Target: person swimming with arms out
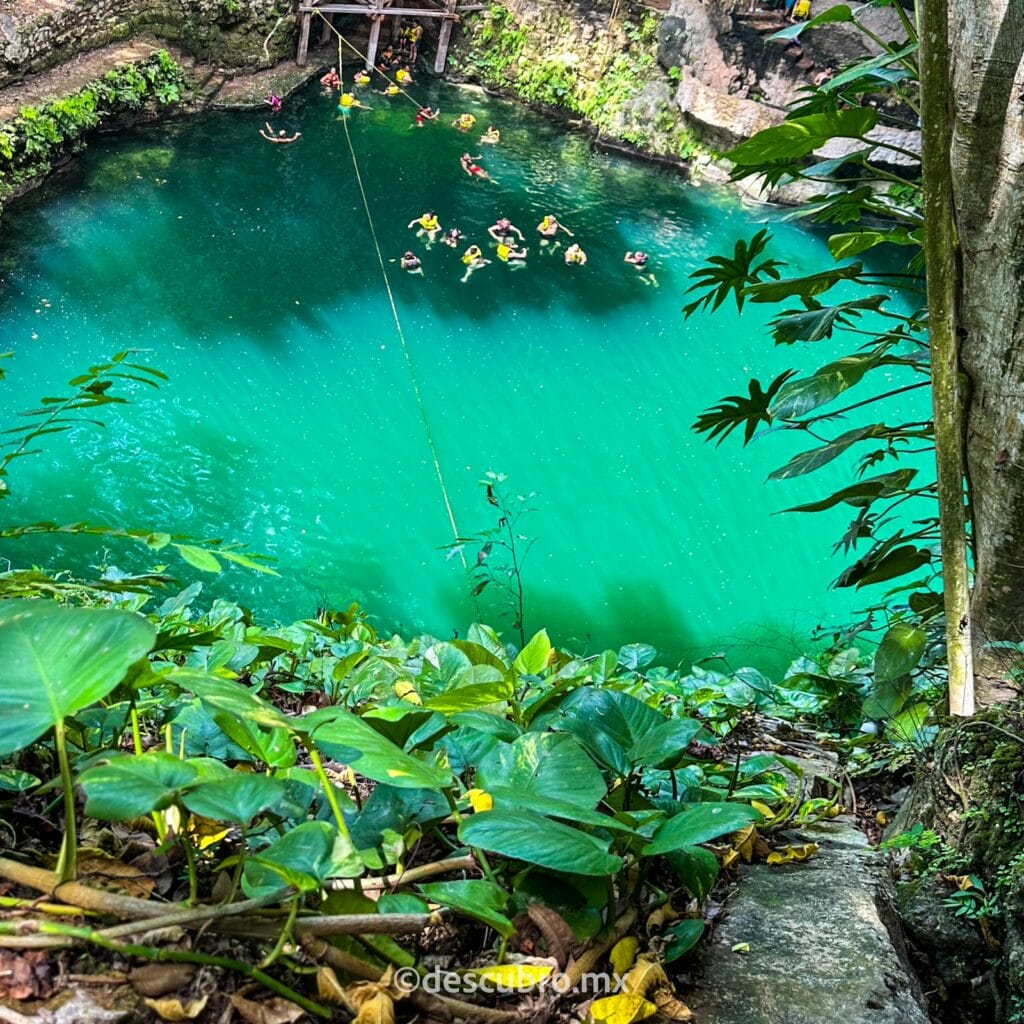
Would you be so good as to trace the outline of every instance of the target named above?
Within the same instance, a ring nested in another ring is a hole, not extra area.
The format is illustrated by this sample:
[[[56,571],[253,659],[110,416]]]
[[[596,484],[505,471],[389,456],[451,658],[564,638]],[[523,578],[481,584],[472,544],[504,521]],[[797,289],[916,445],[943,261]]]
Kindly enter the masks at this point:
[[[502,240],[497,245],[496,252],[497,258],[501,261],[509,265],[511,269],[517,269],[525,266],[525,261],[528,254],[528,248],[516,248],[514,244],[509,244],[508,241]]]
[[[476,177],[486,181],[495,181],[480,165],[475,162],[481,157],[473,157],[468,152],[461,155],[460,162],[463,171],[472,177]]]
[[[497,242],[507,241],[511,241],[513,235],[517,235],[520,242],[525,241],[525,237],[522,231],[517,227],[507,218],[501,217],[492,225],[487,230],[488,235]]]
[[[459,228],[452,228],[442,235],[442,242],[452,248],[457,248],[460,241],[463,239],[464,235]]]
[[[560,223],[555,215],[547,214],[537,226],[537,230],[541,236],[541,246],[550,246],[549,252],[553,254],[561,244],[557,240],[551,245],[551,240],[556,238],[559,231],[564,232],[572,238],[574,233]]]
[[[408,226],[409,230],[418,225],[417,237],[421,237],[426,236],[431,244],[436,240],[437,234],[441,231],[441,227],[435,211],[429,209],[420,217],[409,222]]]
[[[638,251],[627,251],[624,258],[624,262],[630,263],[637,269],[641,281],[646,285],[652,285],[659,288],[658,282],[653,272],[648,272],[649,256],[646,252]]]
[[[587,255],[578,243],[573,243],[565,252],[564,260],[567,265],[585,265],[588,259]]]
[[[406,251],[400,259],[400,264],[401,268],[411,274],[423,274],[422,264],[420,259],[411,251]]]
[[[417,113],[415,120],[415,127],[422,127],[427,120],[436,120],[440,114],[439,110],[434,110],[429,106],[423,106]]]
[[[476,244],[469,246],[461,258],[466,267],[466,271],[461,280],[462,283],[466,283],[475,271],[489,264],[491,261],[484,257],[482,251]]]
[[[481,135],[480,142],[486,144],[496,144],[500,143],[500,131],[493,126],[489,126],[486,132]]]
[[[336,67],[332,67],[326,74],[321,77],[320,84],[329,91],[335,89],[340,88],[341,84],[341,80]]]
[[[278,144],[289,144],[295,142],[301,137],[302,133],[297,132],[289,138],[284,130],[275,131],[269,122],[265,122],[265,129],[261,129],[259,133],[263,138],[270,142]]]
[[[451,124],[463,132],[467,132],[472,129],[476,122],[475,117],[469,113],[461,113]]]
[[[352,109],[357,108],[367,110],[373,109],[365,105],[352,94],[344,91],[339,98],[338,109],[346,114]]]

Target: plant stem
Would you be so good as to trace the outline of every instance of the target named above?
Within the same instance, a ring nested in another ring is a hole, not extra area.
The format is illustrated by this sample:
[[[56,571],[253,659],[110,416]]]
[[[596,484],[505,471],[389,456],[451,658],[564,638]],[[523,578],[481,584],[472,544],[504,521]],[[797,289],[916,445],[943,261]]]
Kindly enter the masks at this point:
[[[55,744],[62,781],[65,817],[65,830],[57,866],[58,883],[73,881],[77,875],[77,825],[73,778],[68,757],[64,727],[64,721],[61,717],[55,724]]]
[[[317,775],[320,780],[340,833],[351,844],[351,835],[334,791],[334,787],[327,775],[319,754],[310,739],[306,744],[308,750]]]

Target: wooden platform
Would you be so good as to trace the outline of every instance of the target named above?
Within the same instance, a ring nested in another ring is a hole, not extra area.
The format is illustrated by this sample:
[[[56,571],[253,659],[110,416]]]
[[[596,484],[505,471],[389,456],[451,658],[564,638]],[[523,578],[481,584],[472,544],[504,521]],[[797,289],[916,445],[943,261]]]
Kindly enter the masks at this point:
[[[324,19],[325,32],[329,32],[327,25],[334,15],[363,15],[372,19],[367,54],[367,69],[375,65],[381,25],[384,17],[441,19],[441,25],[434,68],[438,74],[444,71],[453,28],[463,15],[487,9],[485,4],[463,0],[413,0],[416,6],[404,6],[405,0],[358,0],[346,3],[315,0],[302,0],[299,7],[300,31],[297,59],[298,66],[304,66],[307,60],[311,28],[314,19]]]

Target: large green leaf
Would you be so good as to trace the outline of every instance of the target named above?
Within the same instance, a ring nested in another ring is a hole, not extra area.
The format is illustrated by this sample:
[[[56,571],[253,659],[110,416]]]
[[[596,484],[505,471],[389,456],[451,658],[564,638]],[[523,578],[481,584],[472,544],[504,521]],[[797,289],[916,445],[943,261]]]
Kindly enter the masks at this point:
[[[340,707],[330,707],[305,716],[301,721],[301,727],[309,732],[315,745],[333,758],[349,765],[357,772],[367,778],[402,788],[443,789],[453,784],[451,772],[436,765],[432,765],[405,752],[356,715]]]
[[[749,806],[737,803],[721,802],[709,802],[696,804],[671,818],[658,829],[651,842],[643,850],[644,856],[654,856],[687,847],[692,847],[738,830],[761,819],[761,815]]]
[[[508,894],[498,886],[488,881],[473,879],[420,884],[419,889],[427,899],[465,914],[483,922],[506,938],[514,934],[515,929],[510,919],[502,913],[509,899]]]
[[[712,852],[701,847],[684,847],[664,854],[666,862],[675,873],[681,883],[701,905],[710,894],[720,871],[718,860]]]
[[[279,729],[294,732],[296,723],[285,716],[273,706],[243,684],[227,679],[185,669],[171,672],[166,678],[180,687],[197,695],[211,712],[222,712],[244,722],[270,729]]]
[[[854,263],[848,265],[817,273],[753,285],[747,289],[747,295],[754,303],[772,303],[793,298],[808,300],[829,290],[840,282],[856,279],[864,271],[861,263]]]
[[[907,488],[918,471],[910,468],[895,471],[864,480],[843,488],[826,498],[786,509],[785,512],[817,512],[833,507],[842,502],[857,508],[869,507],[876,499],[894,496]]]
[[[809,376],[789,381],[778,393],[770,411],[773,419],[793,419],[806,415],[834,399],[858,383],[870,370],[887,363],[886,359],[874,353],[860,353],[844,357],[821,368]]]
[[[865,229],[833,235],[829,238],[829,248],[836,261],[856,256],[882,244],[891,244],[905,246],[921,246],[921,240],[904,227],[900,229],[885,231],[873,229]]]
[[[846,23],[854,21],[854,15],[850,5],[840,3],[827,9],[808,21],[794,23],[768,37],[768,41],[774,41],[789,42],[798,38],[804,31],[832,23]]]
[[[919,663],[925,648],[927,638],[924,630],[908,623],[897,622],[886,632],[875,654],[874,663],[875,680],[879,683],[894,680],[911,672]]]
[[[782,467],[769,474],[769,479],[783,480],[812,472],[840,456],[856,443],[865,440],[883,437],[890,432],[884,424],[875,424],[851,430],[819,447],[798,454]]]
[[[824,112],[795,118],[760,132],[724,155],[739,167],[754,167],[767,162],[806,157],[834,138],[863,138],[878,122],[878,111],[870,107],[856,107]]]
[[[473,815],[461,823],[458,836],[464,843],[517,860],[572,874],[606,876],[616,874],[623,866],[622,858],[608,853],[609,843],[571,827],[526,811],[507,811],[493,810]]]
[[[362,873],[363,865],[354,848],[333,825],[319,821],[309,821],[301,824],[287,832],[255,857],[251,856],[246,859],[243,877],[243,889],[251,899],[289,886],[301,891],[311,891],[321,888],[328,879],[335,877],[356,877]]]
[[[164,751],[157,750],[138,755],[127,755],[116,758],[109,763],[88,769],[80,776],[79,781],[86,795],[85,813],[92,818],[111,821],[126,821],[166,807],[199,782],[200,775],[196,767]]]
[[[610,830],[633,833],[634,829],[607,814],[567,800],[527,793],[501,785],[492,785],[487,787],[487,793],[492,797],[496,810],[521,809],[535,812],[548,817],[559,818],[590,826],[605,828]]]
[[[9,600],[0,603],[0,757],[27,747],[62,719],[107,696],[122,681],[130,665],[149,652],[157,633],[146,620],[131,612],[109,609],[67,608],[46,600]]]
[[[539,675],[547,666],[553,649],[546,630],[541,630],[532,637],[516,658],[513,666],[515,673]]]
[[[878,294],[862,299],[850,301],[830,306],[821,306],[812,300],[813,308],[805,310],[787,311],[777,317],[772,323],[772,333],[777,344],[792,344],[798,342],[814,342],[831,337],[835,328],[848,326],[866,310],[877,311],[888,301],[889,295]]]
[[[589,755],[572,736],[562,733],[527,733],[511,743],[498,746],[480,762],[477,768],[476,786],[486,790],[499,786],[515,790],[525,797],[533,795],[545,796],[592,809],[606,794],[606,786],[600,770]]]
[[[220,778],[205,782],[184,796],[185,806],[192,812],[217,821],[229,821],[245,827],[259,814],[276,805],[285,798],[285,783],[277,778],[245,772],[235,771]]]
[[[636,742],[630,753],[635,764],[654,768],[665,768],[674,766],[686,754],[687,748],[702,727],[702,723],[694,719],[669,719],[653,729],[643,734]]]

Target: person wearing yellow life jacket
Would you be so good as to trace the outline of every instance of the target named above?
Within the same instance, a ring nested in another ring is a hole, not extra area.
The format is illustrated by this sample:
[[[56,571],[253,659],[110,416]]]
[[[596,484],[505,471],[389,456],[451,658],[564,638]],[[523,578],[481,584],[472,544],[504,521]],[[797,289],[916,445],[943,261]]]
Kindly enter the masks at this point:
[[[462,132],[467,132],[472,129],[476,122],[475,118],[472,114],[466,113],[462,113],[451,123]]]
[[[398,85],[404,87],[412,84],[413,80],[410,69],[407,65],[397,71],[395,77]]]
[[[526,248],[518,249],[502,240],[497,246],[496,253],[498,259],[505,263],[510,263],[513,267],[522,265],[527,256],[528,251]]]
[[[416,62],[418,55],[418,48],[423,35],[423,26],[416,22],[409,31],[410,57],[411,62]]]
[[[489,264],[491,261],[485,258],[479,246],[473,244],[468,247],[462,257],[462,261],[466,267],[466,271],[461,280],[463,283],[467,282],[474,271]]]
[[[338,109],[344,114],[348,114],[353,108],[366,109],[370,109],[363,104],[352,94],[344,91],[339,98]]]
[[[500,132],[495,126],[489,126],[486,132],[481,136],[480,141],[481,143],[490,144],[498,144],[500,141]]]
[[[381,95],[390,96],[395,96],[401,93],[400,87],[394,83],[389,83],[384,90],[377,90]]]
[[[418,225],[417,238],[426,235],[430,243],[433,243],[441,229],[437,215],[433,210],[429,210],[419,217],[409,222],[408,226],[409,230]]]
[[[354,77],[354,84],[360,86],[366,86],[370,84],[372,79],[369,70],[364,69],[357,72]]]
[[[564,258],[567,265],[585,265],[587,262],[587,255],[577,242],[575,243],[566,250]]]

